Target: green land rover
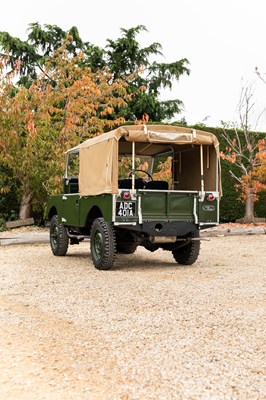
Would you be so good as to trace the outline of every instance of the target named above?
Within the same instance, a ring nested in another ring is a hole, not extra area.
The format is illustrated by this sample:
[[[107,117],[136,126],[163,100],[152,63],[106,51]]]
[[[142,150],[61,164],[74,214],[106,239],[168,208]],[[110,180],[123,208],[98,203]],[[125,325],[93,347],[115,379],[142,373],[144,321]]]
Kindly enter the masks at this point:
[[[50,225],[50,243],[53,254],[57,256],[66,256],[69,244],[77,244],[86,238],[90,238],[91,256],[96,269],[107,270],[113,266],[118,253],[132,254],[140,245],[152,252],[160,248],[172,252],[175,261],[179,264],[189,265],[196,261],[200,251],[200,229],[214,226],[219,223],[219,201],[221,194],[219,147],[218,140],[212,133],[170,125],[135,125],[121,127],[88,140],[67,151],[63,194],[50,196],[45,212],[46,225]]]

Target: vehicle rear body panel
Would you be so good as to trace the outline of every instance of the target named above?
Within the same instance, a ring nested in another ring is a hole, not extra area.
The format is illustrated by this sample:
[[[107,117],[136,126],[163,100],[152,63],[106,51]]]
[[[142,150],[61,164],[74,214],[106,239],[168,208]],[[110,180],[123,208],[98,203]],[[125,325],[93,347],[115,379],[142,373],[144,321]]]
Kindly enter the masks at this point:
[[[54,207],[57,211],[60,222],[68,226],[78,226],[85,227],[91,212],[97,212],[95,205],[97,203],[97,208],[106,221],[113,222],[117,225],[130,224],[142,224],[143,222],[156,221],[158,220],[163,221],[190,222],[201,225],[206,224],[217,224],[219,219],[219,201],[216,197],[211,203],[207,199],[207,193],[205,196],[204,201],[200,201],[200,197],[198,192],[171,191],[158,191],[138,190],[135,198],[128,200],[123,200],[120,196],[108,194],[95,196],[87,196],[83,197],[77,194],[68,194],[51,196],[47,208],[47,217],[50,213],[50,210]]]
[[[181,221],[186,220],[193,221],[193,210],[194,196],[197,194],[189,193],[183,193],[172,191],[144,191],[141,193],[142,197],[142,216],[143,220],[148,220],[162,218],[168,220],[172,220]]]

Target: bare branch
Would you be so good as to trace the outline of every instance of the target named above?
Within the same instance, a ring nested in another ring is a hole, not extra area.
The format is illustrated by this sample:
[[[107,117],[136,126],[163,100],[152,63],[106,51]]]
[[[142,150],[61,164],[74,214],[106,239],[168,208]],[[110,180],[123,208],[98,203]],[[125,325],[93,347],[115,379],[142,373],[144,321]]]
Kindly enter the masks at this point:
[[[231,176],[240,183],[242,183],[242,182],[241,178],[237,177],[231,170],[229,171]]]
[[[262,76],[258,69],[258,67],[255,67],[255,72],[260,79],[265,85],[266,83],[266,81]]]
[[[222,137],[224,137],[224,138],[227,142],[233,151],[236,155],[236,157],[243,158],[249,161],[249,159],[244,153],[242,150],[242,148],[239,136],[238,135],[237,131],[234,132],[236,132],[238,143],[239,141],[238,147],[235,145],[234,144],[229,135],[228,135],[225,130],[223,134],[222,132]]]
[[[262,116],[262,115],[266,113],[266,108],[264,108],[257,118],[255,126],[255,132],[257,129],[259,121]],[[265,82],[266,84],[266,81]]]
[[[35,64],[47,78],[52,82],[53,82],[53,80],[41,66],[40,64],[36,62]]]
[[[235,165],[239,167],[241,170],[244,176],[245,175],[248,173],[248,169],[245,167],[243,163],[235,163]]]

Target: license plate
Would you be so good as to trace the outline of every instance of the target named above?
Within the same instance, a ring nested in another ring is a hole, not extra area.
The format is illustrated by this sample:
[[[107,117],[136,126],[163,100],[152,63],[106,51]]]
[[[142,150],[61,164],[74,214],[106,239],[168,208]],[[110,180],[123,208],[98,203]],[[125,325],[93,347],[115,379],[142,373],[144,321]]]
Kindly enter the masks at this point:
[[[116,216],[121,217],[127,218],[128,217],[134,217],[135,215],[135,202],[129,202],[125,201],[123,202],[117,202],[116,205]]]

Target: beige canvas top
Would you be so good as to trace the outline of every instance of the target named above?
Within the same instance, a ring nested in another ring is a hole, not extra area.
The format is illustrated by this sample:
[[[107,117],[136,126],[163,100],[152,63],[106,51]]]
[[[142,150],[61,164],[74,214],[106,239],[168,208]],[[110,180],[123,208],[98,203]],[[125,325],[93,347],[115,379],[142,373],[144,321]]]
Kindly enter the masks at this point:
[[[79,151],[80,162],[79,179],[79,184],[80,194],[84,196],[101,194],[106,193],[118,193],[118,146],[120,152],[127,153],[131,152],[132,142],[136,142],[136,154],[153,155],[158,151],[161,152],[169,150],[170,146],[194,144],[212,146],[219,159],[219,143],[215,135],[209,132],[202,131],[189,128],[167,125],[133,125],[131,126],[123,126],[88,140],[69,150],[68,153]],[[160,144],[160,146],[152,146],[148,144]]]

